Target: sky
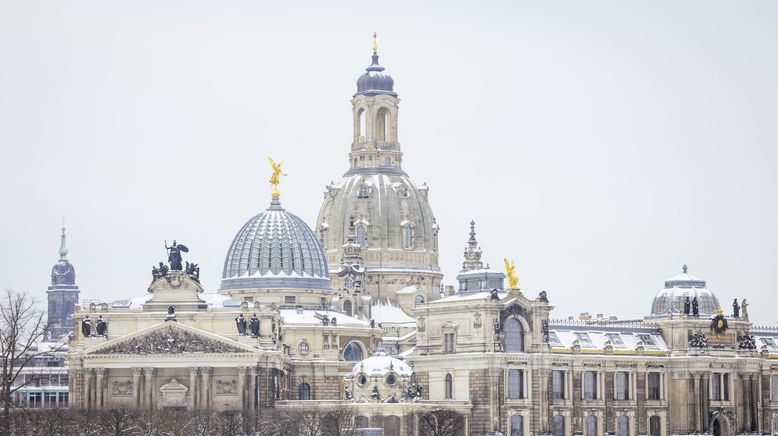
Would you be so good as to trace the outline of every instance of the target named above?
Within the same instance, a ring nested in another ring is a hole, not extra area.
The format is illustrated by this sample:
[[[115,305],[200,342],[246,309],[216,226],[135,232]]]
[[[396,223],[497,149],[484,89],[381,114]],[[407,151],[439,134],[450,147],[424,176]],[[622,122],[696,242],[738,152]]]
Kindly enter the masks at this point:
[[[359,76],[370,61],[372,33],[378,31],[381,62],[394,79],[401,101],[398,126],[406,170],[417,184],[428,182],[432,207],[440,227],[440,261],[445,283],[454,284],[473,219],[485,260],[498,269],[504,257],[515,259],[523,293],[533,297],[546,289],[557,319],[589,311],[631,320],[648,315],[654,294],[687,263],[690,273],[707,280],[728,313],[733,298],[748,298],[751,319],[761,325],[776,325],[778,235],[778,3],[771,1],[383,2],[217,1],[0,1],[0,287],[27,291],[44,301],[51,268],[58,259],[60,219],[66,216],[69,248],[82,298],[107,301],[145,294],[152,266],[166,257],[163,243],[176,239],[191,249],[185,260],[198,262],[207,292],[218,290],[226,250],[242,224],[269,204],[267,155],[284,162],[283,205],[310,224],[315,222],[325,186],[345,173],[351,136],[351,100]]]

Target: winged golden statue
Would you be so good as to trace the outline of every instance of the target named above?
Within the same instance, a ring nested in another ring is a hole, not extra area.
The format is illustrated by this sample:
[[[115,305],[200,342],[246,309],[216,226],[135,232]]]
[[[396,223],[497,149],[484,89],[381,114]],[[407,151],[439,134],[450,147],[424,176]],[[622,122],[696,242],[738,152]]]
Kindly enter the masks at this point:
[[[517,289],[519,284],[519,279],[516,273],[515,259],[510,261],[505,257],[504,261],[508,283],[508,289]]]
[[[283,161],[277,163],[270,157],[267,158],[271,166],[273,172],[268,182],[273,186],[272,194],[273,198],[277,198],[280,196],[280,192],[278,186],[280,183],[280,175],[286,176],[287,174],[283,172],[282,167]]]

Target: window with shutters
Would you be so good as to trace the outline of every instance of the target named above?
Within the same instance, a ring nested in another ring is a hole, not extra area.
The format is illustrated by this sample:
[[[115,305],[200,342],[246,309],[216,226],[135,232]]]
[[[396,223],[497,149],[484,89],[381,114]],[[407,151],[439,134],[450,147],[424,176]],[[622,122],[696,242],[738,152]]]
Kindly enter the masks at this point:
[[[508,369],[508,399],[520,399],[524,398],[524,392],[523,379],[524,371],[520,369]]]
[[[627,400],[630,398],[629,391],[629,373],[627,372],[619,371],[615,373],[615,400]]]
[[[554,370],[552,373],[552,400],[561,400],[565,399],[565,371]]]
[[[598,397],[598,381],[597,372],[593,371],[586,371],[583,373],[584,377],[584,400],[596,400]]]

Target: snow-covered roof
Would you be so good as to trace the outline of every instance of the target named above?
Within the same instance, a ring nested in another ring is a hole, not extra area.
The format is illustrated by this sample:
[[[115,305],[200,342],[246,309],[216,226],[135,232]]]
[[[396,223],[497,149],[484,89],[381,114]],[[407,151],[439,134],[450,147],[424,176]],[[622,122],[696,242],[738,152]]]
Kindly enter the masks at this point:
[[[390,302],[378,302],[371,307],[371,315],[374,320],[379,323],[416,323],[415,318],[407,314],[398,306]]]
[[[352,370],[351,374],[355,376],[361,372],[363,372],[368,376],[383,376],[391,372],[393,372],[401,376],[410,376],[413,372],[411,367],[404,362],[394,357],[383,355],[378,355],[367,358],[356,364]]]
[[[322,321],[314,315],[319,314],[329,316],[330,320],[337,318],[336,326],[353,326],[364,327],[369,326],[369,322],[337,312],[317,310],[303,310],[299,311],[295,309],[281,309],[280,312],[285,324],[298,324],[321,325]]]
[[[606,341],[610,341],[614,350],[635,350],[641,341],[645,350],[662,351],[667,351],[668,347],[658,330],[648,328],[622,327],[617,325],[607,326],[559,326],[549,325],[549,345],[553,348],[571,348],[576,340],[582,349],[604,350]]]
[[[486,291],[481,292],[477,292],[464,294],[457,294],[445,297],[441,299],[437,300],[431,303],[459,301],[481,299],[491,299],[491,293]],[[507,296],[507,292],[498,292],[499,299],[503,299]]]
[[[400,289],[395,293],[398,294],[410,294],[415,293],[419,291],[419,286],[417,285],[411,285]]]
[[[198,296],[206,302],[208,306],[212,308],[235,307],[240,307],[240,300],[220,294],[212,293],[202,293]],[[154,294],[148,293],[143,295],[134,297],[128,299],[116,300],[111,303],[111,308],[127,308],[133,310],[140,310],[144,304],[150,300]]]

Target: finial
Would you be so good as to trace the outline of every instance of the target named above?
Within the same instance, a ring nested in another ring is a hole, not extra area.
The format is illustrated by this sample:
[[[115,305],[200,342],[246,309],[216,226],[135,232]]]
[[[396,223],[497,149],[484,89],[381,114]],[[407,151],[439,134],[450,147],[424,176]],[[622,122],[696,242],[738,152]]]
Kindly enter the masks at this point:
[[[66,234],[65,219],[63,216],[62,220],[61,231],[61,246],[59,250],[60,257],[60,261],[67,261],[68,250],[66,246]]]
[[[683,274],[687,274],[688,268],[686,264],[684,264],[682,268]]]
[[[269,162],[273,171],[271,176],[269,182],[273,188],[271,192],[272,199],[277,201],[280,197],[280,190],[277,188],[280,183],[280,175],[286,176],[287,174],[282,172],[282,161],[277,163],[270,157],[268,157]]]
[[[377,32],[374,32],[373,35],[373,55],[377,55],[378,48],[377,39]]]
[[[515,260],[511,259],[510,261],[505,257],[504,261],[506,272],[507,277],[509,285],[509,289],[517,289],[519,284],[519,279],[516,272]]]

